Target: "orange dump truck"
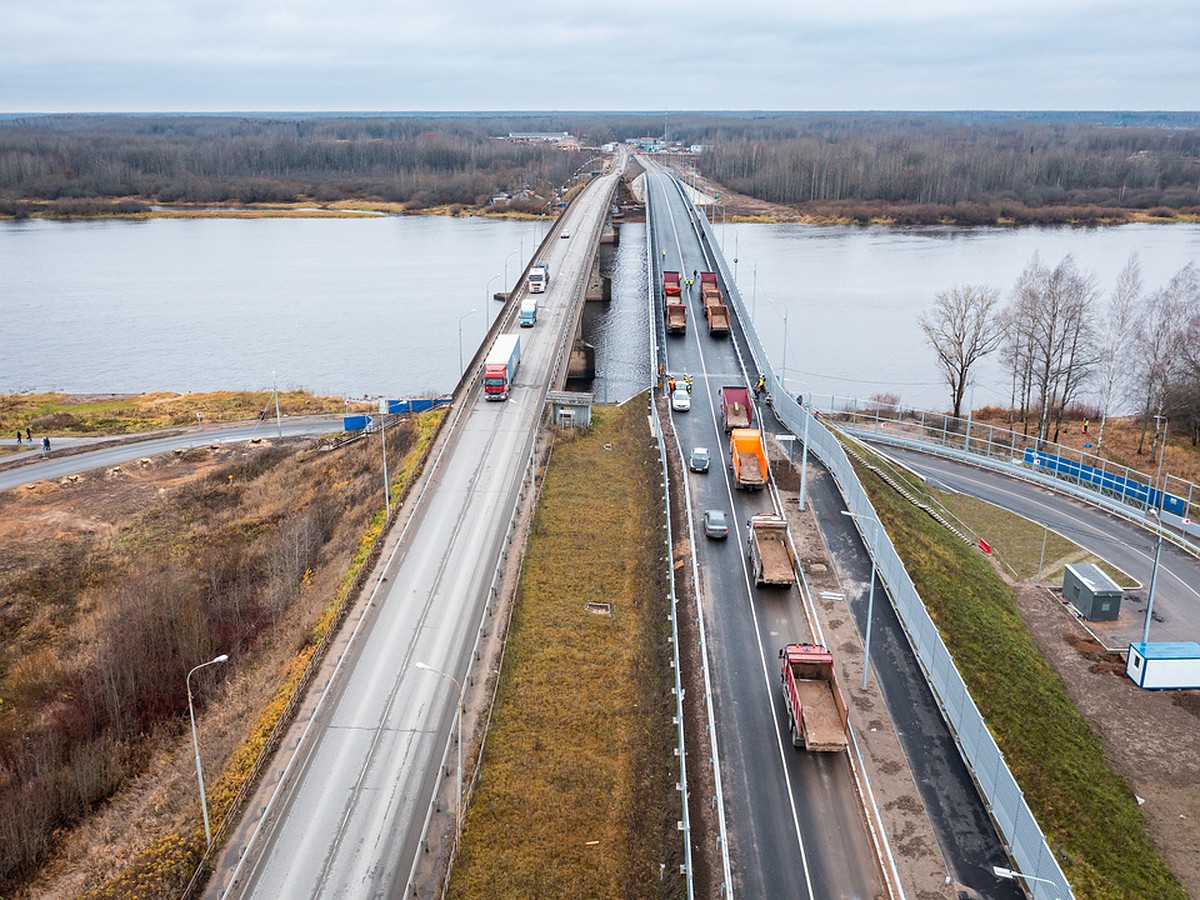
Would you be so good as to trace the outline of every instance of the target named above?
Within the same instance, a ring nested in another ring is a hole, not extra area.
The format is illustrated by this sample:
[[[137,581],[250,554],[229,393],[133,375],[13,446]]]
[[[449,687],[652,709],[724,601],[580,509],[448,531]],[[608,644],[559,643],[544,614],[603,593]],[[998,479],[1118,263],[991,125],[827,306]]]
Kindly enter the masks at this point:
[[[838,752],[848,747],[847,729],[848,725],[847,710],[836,680],[832,655],[825,647],[813,644],[792,643],[780,650],[782,690],[789,715],[792,744],[810,751]]]
[[[735,486],[739,489],[760,489],[766,484],[768,469],[761,433],[758,429],[734,428],[730,434],[731,458],[735,481]]]

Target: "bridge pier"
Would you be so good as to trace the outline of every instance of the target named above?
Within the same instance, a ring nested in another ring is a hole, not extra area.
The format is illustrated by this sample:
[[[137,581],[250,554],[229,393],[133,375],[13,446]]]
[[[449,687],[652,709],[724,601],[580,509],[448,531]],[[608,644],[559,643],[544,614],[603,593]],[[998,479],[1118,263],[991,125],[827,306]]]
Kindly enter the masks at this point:
[[[567,373],[568,379],[577,379],[592,380],[595,376],[595,347],[578,337],[573,344],[568,364]]]

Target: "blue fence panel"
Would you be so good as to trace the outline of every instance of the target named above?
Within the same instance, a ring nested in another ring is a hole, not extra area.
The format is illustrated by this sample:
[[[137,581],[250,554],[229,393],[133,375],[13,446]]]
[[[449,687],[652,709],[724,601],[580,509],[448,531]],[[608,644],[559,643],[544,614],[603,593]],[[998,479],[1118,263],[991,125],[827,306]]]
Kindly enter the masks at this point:
[[[1149,507],[1159,507],[1161,494],[1163,510],[1182,517],[1186,511],[1186,502],[1183,498],[1169,494],[1132,479],[1116,475],[1071,459],[1026,448],[1024,452],[1024,462],[1041,469],[1090,483],[1136,501]]]

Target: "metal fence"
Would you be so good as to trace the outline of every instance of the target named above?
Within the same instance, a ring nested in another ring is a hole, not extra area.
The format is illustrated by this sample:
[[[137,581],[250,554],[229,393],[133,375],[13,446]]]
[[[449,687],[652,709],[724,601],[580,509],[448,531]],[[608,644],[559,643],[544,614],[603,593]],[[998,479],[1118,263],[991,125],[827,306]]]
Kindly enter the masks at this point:
[[[835,478],[890,598],[916,655],[964,758],[1019,871],[1030,879],[1025,883],[1035,900],[1060,900],[1073,896],[1071,888],[974,702],[900,558],[883,528],[861,526],[867,520],[878,521],[877,514],[838,439],[785,392],[758,338],[734,280],[717,246],[709,224],[702,213],[696,218],[727,288],[730,301],[742,324],[746,342],[773,399],[775,414],[795,434],[808,433],[810,448]]]
[[[850,398],[830,397],[827,406],[823,395],[809,399],[819,404],[824,418],[849,433],[876,442],[912,447],[968,462],[1018,478],[1036,482],[1103,507],[1119,515],[1156,529],[1158,520],[1164,524],[1164,536],[1193,553],[1200,554],[1200,524],[1193,521],[1200,494],[1193,483],[1167,473],[1150,474],[1104,459],[1091,452],[1037,439],[1015,430],[934,413]]]

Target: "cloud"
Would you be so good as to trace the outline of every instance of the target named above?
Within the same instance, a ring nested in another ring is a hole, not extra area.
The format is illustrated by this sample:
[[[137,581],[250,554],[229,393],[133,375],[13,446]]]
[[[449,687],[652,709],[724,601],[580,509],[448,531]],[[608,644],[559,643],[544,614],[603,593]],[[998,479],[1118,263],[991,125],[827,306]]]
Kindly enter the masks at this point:
[[[0,110],[320,110],[771,108],[775,109],[1112,108],[1194,109],[1200,73],[1200,9],[1190,0],[1155,3],[1153,29],[1143,7],[1109,0],[911,0],[905,3],[760,0],[742,6],[714,0],[617,0],[592,8],[548,0],[502,3],[489,0],[447,0],[437,3],[306,0],[115,0],[101,4],[76,0],[10,1],[0,6],[0,30],[7,38],[0,66]]]

